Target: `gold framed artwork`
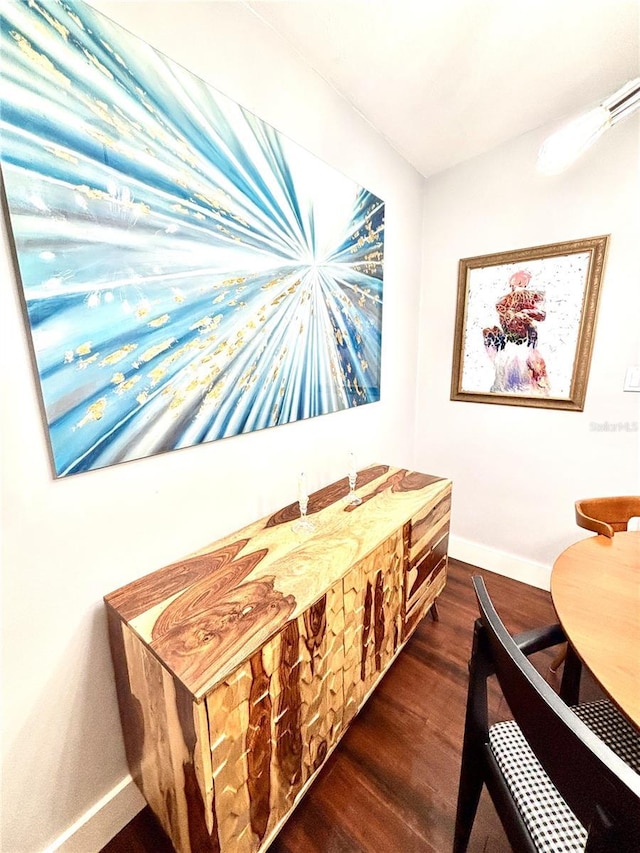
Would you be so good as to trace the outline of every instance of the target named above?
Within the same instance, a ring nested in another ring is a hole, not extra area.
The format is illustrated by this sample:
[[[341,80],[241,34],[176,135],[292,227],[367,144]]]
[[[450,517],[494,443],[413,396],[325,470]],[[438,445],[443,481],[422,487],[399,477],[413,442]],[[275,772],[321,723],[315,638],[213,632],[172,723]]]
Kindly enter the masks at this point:
[[[593,344],[598,299],[609,235],[600,236],[469,258],[460,259],[451,390],[451,400],[583,411]]]

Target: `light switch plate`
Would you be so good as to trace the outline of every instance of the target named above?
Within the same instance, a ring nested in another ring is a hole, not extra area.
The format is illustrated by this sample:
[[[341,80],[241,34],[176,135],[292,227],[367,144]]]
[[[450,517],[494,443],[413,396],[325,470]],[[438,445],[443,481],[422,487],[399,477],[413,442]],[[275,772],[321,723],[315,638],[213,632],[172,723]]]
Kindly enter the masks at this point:
[[[627,391],[640,392],[640,366],[632,366],[627,368],[625,378],[623,391]]]

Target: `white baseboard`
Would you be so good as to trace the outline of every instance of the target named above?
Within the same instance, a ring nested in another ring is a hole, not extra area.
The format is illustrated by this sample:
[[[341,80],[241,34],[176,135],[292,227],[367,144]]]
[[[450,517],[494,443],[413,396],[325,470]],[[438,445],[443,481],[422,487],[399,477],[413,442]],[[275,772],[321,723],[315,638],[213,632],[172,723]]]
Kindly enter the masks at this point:
[[[99,852],[146,804],[142,795],[129,774],[86,812],[42,853],[95,853]]]
[[[449,540],[448,551],[450,557],[476,566],[547,591],[550,589],[550,583],[551,567],[531,561],[482,545],[452,535]]]
[[[42,853],[98,853],[145,805],[145,801],[129,774],[83,815]],[[520,558],[452,535],[449,541],[449,556],[459,560],[545,590],[549,590],[550,567]]]

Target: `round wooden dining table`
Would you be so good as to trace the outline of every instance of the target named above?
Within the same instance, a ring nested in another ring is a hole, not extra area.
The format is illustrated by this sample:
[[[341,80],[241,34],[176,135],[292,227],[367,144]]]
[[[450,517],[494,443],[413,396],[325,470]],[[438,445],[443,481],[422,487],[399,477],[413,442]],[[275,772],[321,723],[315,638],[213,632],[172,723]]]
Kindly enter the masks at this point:
[[[558,618],[573,649],[612,700],[636,727],[640,728],[640,530],[615,533],[613,538],[597,535],[579,541],[567,548],[554,562],[551,577],[551,596]]]

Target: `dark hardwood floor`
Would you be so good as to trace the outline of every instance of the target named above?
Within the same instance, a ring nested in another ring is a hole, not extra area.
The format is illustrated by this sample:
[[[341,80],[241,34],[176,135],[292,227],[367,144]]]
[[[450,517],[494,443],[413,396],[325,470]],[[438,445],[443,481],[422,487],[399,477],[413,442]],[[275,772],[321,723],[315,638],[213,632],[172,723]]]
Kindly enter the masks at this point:
[[[497,608],[510,631],[514,632],[556,621],[549,593],[455,561],[450,562],[448,583],[439,601],[440,621],[424,619],[271,846],[268,853],[446,853],[451,850],[453,834],[467,684],[467,670],[473,623],[477,613],[470,577],[476,572],[483,575]],[[105,847],[101,853],[172,853],[173,848],[147,807]],[[483,793],[468,853],[507,853],[511,850],[488,796]],[[535,665],[556,688],[560,675],[552,676],[547,669],[554,653],[548,650],[533,657]],[[492,693],[492,714],[496,720],[510,715],[497,690]],[[581,692],[589,698],[597,694],[597,687],[584,677]]]

